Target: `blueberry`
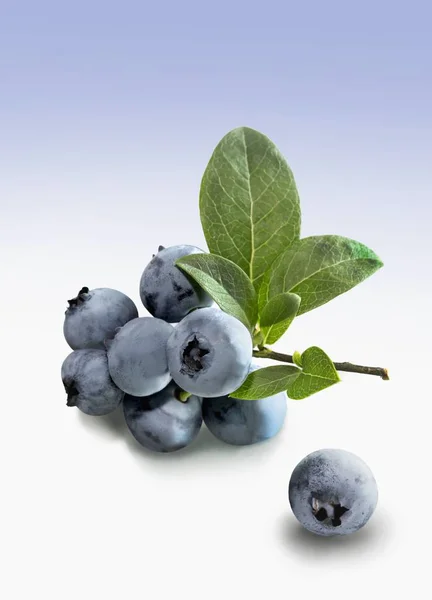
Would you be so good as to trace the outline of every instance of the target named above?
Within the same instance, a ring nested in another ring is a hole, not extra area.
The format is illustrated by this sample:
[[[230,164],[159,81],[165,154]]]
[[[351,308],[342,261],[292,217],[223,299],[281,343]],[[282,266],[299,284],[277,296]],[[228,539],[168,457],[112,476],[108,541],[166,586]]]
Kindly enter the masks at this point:
[[[359,457],[345,450],[333,449],[326,449],[313,452],[304,458],[293,471],[289,484],[289,501],[294,515],[305,528],[314,533],[324,536],[346,535],[355,532],[366,524],[374,512],[378,499],[378,491],[376,482],[370,469]]]
[[[227,396],[203,399],[203,416],[205,424],[215,437],[229,444],[236,445],[248,445],[260,442],[273,437],[282,429],[287,410],[287,396],[285,391],[269,397],[257,400],[242,400]],[[260,366],[254,364],[250,366],[250,371],[258,370]]]
[[[69,354],[64,361],[61,368],[61,375],[67,396],[67,406],[75,406],[88,415],[101,416],[113,412],[120,404],[124,396],[123,392],[116,387],[109,375],[107,356],[105,350],[93,349],[79,349]]]
[[[185,403],[178,400],[177,395],[180,391],[178,387],[174,382],[170,382],[167,387],[155,394],[145,397],[136,397],[126,394],[123,403],[125,419],[129,429],[134,437],[141,445],[150,450],[163,453],[172,452],[183,448],[190,444],[196,437],[202,425],[202,414],[200,398],[191,395]]]
[[[252,358],[252,339],[248,330],[239,320],[215,307],[208,307],[195,310],[184,318],[174,329],[168,341],[167,350],[169,370],[173,379],[183,390],[201,397],[216,397],[230,394],[242,384],[248,373]]]
[[[74,350],[79,349],[92,348],[105,349],[104,341],[112,337],[118,327],[122,327],[130,320],[138,317],[138,311],[133,301],[127,296],[121,292],[110,288],[98,288],[91,290],[83,286],[76,298],[69,300],[69,307],[66,311],[63,329],[65,338],[69,346]]]
[[[193,309],[210,306],[214,304],[211,298],[193,279],[189,277],[175,265],[175,261],[184,256],[192,254],[203,253],[201,249],[188,245],[178,245],[167,248],[160,246],[158,252],[152,259],[143,272],[140,283],[140,297],[145,308],[154,316],[171,323],[177,323]]]
[[[136,396],[147,396],[158,392],[168,385],[171,379],[168,368],[166,349],[167,341],[173,330],[173,326],[161,320],[151,317],[142,317],[131,320],[118,331],[113,339],[107,342],[109,371],[114,382],[123,392]]]

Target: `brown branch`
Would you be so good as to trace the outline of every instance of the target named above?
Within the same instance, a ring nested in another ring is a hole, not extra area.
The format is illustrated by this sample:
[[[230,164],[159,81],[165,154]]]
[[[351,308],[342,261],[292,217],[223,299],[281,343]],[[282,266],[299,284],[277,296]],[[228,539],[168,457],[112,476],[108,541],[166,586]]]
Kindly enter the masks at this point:
[[[385,380],[389,380],[389,377],[387,369],[379,367],[372,367],[353,364],[349,362],[334,362],[335,369],[339,371],[355,373],[378,376]],[[260,358],[270,359],[286,363],[295,364],[293,360],[293,356],[273,351],[265,348],[253,351],[253,357]]]

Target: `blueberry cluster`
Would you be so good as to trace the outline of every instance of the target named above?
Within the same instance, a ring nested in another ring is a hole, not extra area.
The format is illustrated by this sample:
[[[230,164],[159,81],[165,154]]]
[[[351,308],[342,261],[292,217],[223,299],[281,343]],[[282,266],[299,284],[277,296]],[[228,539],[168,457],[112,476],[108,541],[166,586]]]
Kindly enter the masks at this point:
[[[109,414],[122,404],[126,423],[131,433],[142,446],[155,452],[171,452],[186,447],[195,439],[204,421],[209,430],[219,439],[229,444],[244,445],[259,442],[272,437],[279,432],[285,419],[287,397],[285,392],[255,401],[241,400],[228,396],[243,383],[249,373],[258,367],[252,361],[253,342],[249,330],[237,319],[221,310],[204,290],[174,264],[179,258],[204,251],[192,246],[181,245],[168,248],[160,247],[142,274],[139,287],[141,301],[151,316],[139,317],[137,307],[129,297],[119,291],[108,288],[82,288],[76,297],[70,300],[64,323],[64,337],[73,351],[63,362],[61,373],[67,397],[67,405],[77,407],[86,414],[96,416]]]

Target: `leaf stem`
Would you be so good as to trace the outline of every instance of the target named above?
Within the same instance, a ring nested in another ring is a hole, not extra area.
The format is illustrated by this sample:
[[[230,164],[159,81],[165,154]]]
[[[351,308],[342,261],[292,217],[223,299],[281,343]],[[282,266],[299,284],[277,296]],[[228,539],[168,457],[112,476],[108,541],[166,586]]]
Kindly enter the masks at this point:
[[[186,391],[182,390],[178,389],[176,395],[177,400],[182,401],[180,402],[186,403],[190,396],[191,398],[192,394]]]
[[[387,368],[363,366],[354,364],[348,362],[334,362],[335,369],[339,371],[355,373],[378,376],[385,380],[390,380]],[[253,357],[260,358],[270,359],[285,363],[296,364],[293,359],[293,356],[273,351],[265,347],[261,349],[253,351]]]

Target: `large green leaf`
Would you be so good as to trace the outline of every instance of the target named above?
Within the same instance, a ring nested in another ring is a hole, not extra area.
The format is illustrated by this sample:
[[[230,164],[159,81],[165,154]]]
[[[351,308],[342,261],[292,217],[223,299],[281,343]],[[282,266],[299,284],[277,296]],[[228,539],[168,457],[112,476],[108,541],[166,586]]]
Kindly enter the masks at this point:
[[[242,269],[232,262],[220,256],[209,254],[191,254],[177,260],[175,264],[193,278],[201,287],[205,289],[222,310],[237,318],[250,330],[254,329],[257,319],[257,299],[254,287]]]
[[[241,267],[258,290],[263,275],[281,252],[299,238],[301,221],[299,198],[292,172],[278,149],[265,135],[246,127],[240,127],[229,132],[216,147],[203,176],[200,191],[200,213],[203,230],[210,252],[229,259]]]
[[[319,348],[314,346],[309,348],[302,353],[301,358],[301,362],[302,370],[297,378],[288,383],[287,390],[289,398],[296,400],[303,399],[328,387],[340,381],[339,376],[331,360],[324,351]]]
[[[293,321],[299,309],[301,299],[298,295],[289,293],[284,293],[270,299],[264,308],[260,316],[260,328],[263,338],[263,344],[273,344],[282,337]]]
[[[383,264],[373,251],[357,241],[334,235],[313,236],[299,240],[279,256],[265,275],[259,293],[259,302],[261,311],[272,297],[288,292],[294,293],[302,297],[298,315],[305,313],[318,307],[349,290],[377,271]]]
[[[241,386],[229,395],[231,397],[243,400],[256,400],[268,397],[283,391],[286,391],[290,384],[298,377],[301,372],[295,365],[275,365],[273,366],[265,367],[251,372]]]

